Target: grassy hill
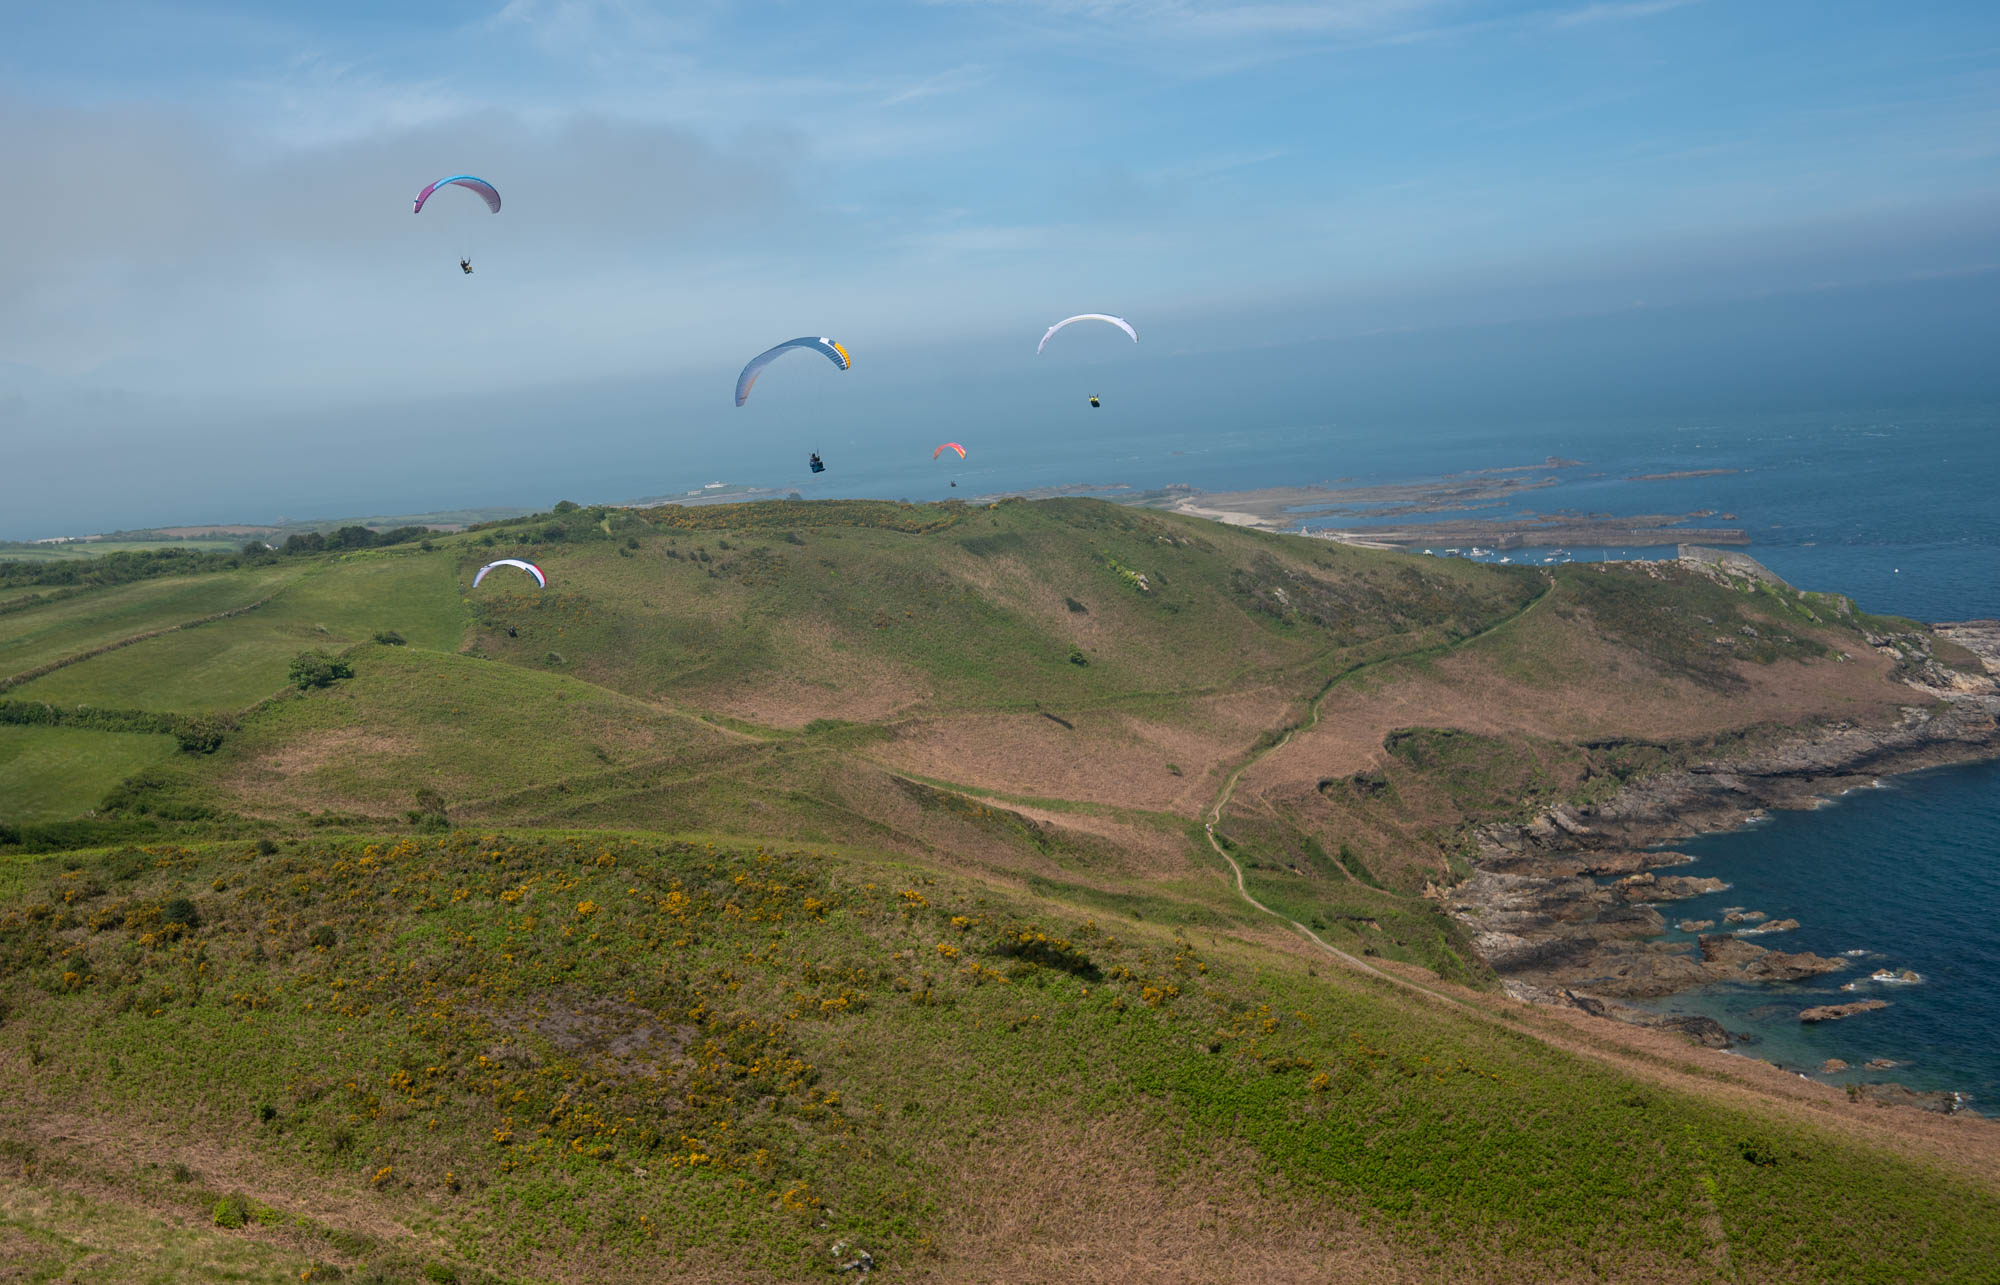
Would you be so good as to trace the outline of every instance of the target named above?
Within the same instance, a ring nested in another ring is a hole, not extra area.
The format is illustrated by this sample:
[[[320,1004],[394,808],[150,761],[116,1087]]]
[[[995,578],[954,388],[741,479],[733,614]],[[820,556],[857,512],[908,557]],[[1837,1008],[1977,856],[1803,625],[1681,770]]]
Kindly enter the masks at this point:
[[[801,1279],[868,1258],[880,1280],[1975,1280],[2000,1248],[2000,1148],[1981,1120],[1884,1130],[1846,1103],[1802,1107],[1705,1051],[1577,1032],[1505,1001],[1423,884],[1451,878],[1469,827],[1817,718],[1890,719],[1912,699],[1842,605],[1669,571],[1497,568],[1360,550],[1085,500],[976,506],[785,502],[632,512],[570,508],[406,547],[250,565],[0,603],[0,670],[31,677],[0,695],[0,1085],[23,1109],[0,1120],[0,1260],[34,1278],[147,1279],[155,1260],[230,1279],[488,1280]],[[1263,901],[1382,970],[1359,971],[1239,899],[1205,823]],[[305,692],[287,685],[290,658],[307,647],[340,654],[354,676]],[[551,578],[545,593],[502,571],[472,591],[472,571],[498,556],[531,557]]]

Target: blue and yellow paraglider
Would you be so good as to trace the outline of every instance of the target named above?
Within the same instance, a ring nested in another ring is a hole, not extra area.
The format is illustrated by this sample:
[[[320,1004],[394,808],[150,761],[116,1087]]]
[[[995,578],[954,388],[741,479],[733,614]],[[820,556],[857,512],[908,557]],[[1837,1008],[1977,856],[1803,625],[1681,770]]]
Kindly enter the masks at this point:
[[[802,337],[779,344],[752,358],[739,375],[735,391],[735,405],[742,407],[763,368],[791,349],[807,349],[817,351],[828,358],[840,371],[851,369],[851,359],[845,349],[834,340],[824,337]]]

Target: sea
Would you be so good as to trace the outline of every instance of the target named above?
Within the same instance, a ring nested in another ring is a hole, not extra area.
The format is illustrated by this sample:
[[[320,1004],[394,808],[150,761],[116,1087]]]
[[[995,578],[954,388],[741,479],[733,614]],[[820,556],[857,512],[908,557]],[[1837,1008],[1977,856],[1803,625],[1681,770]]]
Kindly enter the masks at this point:
[[[1625,416],[1381,426],[1351,422],[1308,422],[1256,429],[1101,416],[1060,443],[975,444],[968,460],[948,465],[857,460],[865,477],[813,486],[813,494],[852,493],[934,500],[1087,482],[1139,491],[1177,483],[1214,491],[1321,482],[1355,485],[1428,480],[1478,470],[1538,465],[1552,457],[1579,463],[1510,475],[1554,482],[1495,506],[1436,518],[1505,517],[1530,509],[1623,515],[1713,513],[1688,525],[1741,527],[1752,541],[1744,550],[1801,588],[1847,593],[1867,610],[1932,622],[2000,616],[2000,404],[1934,407]],[[1713,875],[1729,884],[1727,892],[1662,908],[1672,918],[1717,919],[1732,906],[1800,922],[1797,931],[1753,938],[1768,947],[1847,956],[1850,969],[1812,983],[1696,990],[1659,1002],[1665,1010],[1711,1014],[1742,1039],[1741,1051],[1834,1083],[1884,1080],[1965,1094],[1968,1109],[2000,1115],[2000,764],[1983,763],[1897,776],[1810,810],[1777,813],[1741,829],[1673,844],[1698,860],[1678,873]],[[1516,561],[1673,556],[1669,543],[1649,548],[1508,550]],[[1804,1007],[1863,998],[1887,999],[1891,1007],[1812,1027],[1795,1020]],[[1867,980],[1878,971],[1916,973],[1921,982]],[[1821,1075],[1827,1059],[1845,1060],[1853,1069]]]

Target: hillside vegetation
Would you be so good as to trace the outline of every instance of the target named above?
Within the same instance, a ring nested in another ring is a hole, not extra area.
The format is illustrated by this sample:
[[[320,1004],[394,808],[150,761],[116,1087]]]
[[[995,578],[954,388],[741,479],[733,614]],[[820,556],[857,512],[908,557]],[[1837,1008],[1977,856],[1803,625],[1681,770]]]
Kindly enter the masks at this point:
[[[1727,585],[1680,569],[1513,569],[1379,553],[1084,500],[986,506],[775,503],[637,512],[569,507],[411,546],[213,563],[206,573],[64,589],[0,609],[0,670],[25,680],[0,695],[0,1085],[23,1109],[0,1121],[0,1264],[144,1280],[150,1258],[233,1279],[528,1280],[789,1280],[847,1268],[880,1280],[1973,1280],[2000,1248],[1994,1166],[1766,1101],[1703,1056],[1579,1045],[1517,1015],[1424,886],[1462,873],[1468,830],[1824,718],[1889,719],[1911,701],[1844,602]],[[1396,974],[1358,972],[1239,898],[1217,849],[1234,857],[1258,899]],[[300,651],[321,650],[353,675],[302,687],[287,678]],[[509,555],[544,567],[547,592],[504,570],[469,588],[479,564]]]

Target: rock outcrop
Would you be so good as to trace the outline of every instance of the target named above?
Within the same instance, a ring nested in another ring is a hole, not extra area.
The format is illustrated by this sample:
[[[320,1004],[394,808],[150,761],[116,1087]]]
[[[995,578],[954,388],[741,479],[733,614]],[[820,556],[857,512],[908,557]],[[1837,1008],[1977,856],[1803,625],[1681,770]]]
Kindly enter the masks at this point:
[[[1843,1019],[1860,1013],[1881,1009],[1890,1006],[1888,1001],[1870,999],[1843,1004],[1819,1006],[1806,1009],[1799,1014],[1799,1022],[1814,1023]]]
[[[1719,879],[1683,876],[1660,877],[1648,872],[1622,878],[1615,885],[1621,897],[1632,902],[1651,902],[1686,899],[1725,890],[1729,886]]]

